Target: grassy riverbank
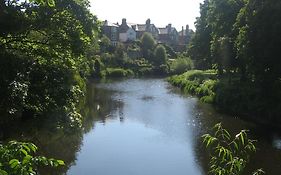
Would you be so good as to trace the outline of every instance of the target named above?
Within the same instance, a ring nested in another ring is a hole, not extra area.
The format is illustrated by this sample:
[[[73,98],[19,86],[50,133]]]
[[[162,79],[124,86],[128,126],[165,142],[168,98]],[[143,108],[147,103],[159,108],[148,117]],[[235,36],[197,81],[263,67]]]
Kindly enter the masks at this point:
[[[172,76],[167,79],[171,84],[180,88],[186,93],[198,96],[201,101],[213,104],[221,111],[235,116],[239,116],[253,121],[262,124],[270,125],[274,126],[279,127],[281,126],[281,122],[278,116],[281,108],[279,104],[274,103],[274,97],[270,98],[261,93],[263,91],[255,85],[257,84],[242,81],[234,75],[227,76],[218,78],[217,72],[214,70],[208,70],[204,71],[200,70],[191,70],[179,75]]]
[[[201,71],[203,70],[191,70],[180,75],[176,75],[168,78],[168,82],[169,82],[175,86],[179,87],[186,93],[187,93],[198,96],[202,102],[213,103],[215,99],[215,88],[217,83],[216,72],[213,70]]]

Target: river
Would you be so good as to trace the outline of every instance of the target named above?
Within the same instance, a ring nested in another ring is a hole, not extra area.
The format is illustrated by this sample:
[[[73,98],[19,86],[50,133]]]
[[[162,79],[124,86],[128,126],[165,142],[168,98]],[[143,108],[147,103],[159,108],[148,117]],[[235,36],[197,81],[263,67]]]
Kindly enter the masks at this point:
[[[147,78],[145,79],[127,79],[89,84],[88,106],[85,110],[89,117],[85,121],[83,131],[71,132],[58,132],[50,130],[47,122],[27,131],[15,131],[20,138],[34,141],[40,148],[42,154],[65,160],[67,166],[61,169],[59,173],[69,175],[203,175],[207,174],[208,156],[202,144],[201,135],[207,133],[218,122],[222,122],[224,126],[234,134],[243,129],[250,129],[250,137],[258,140],[257,147],[257,153],[253,155],[246,173],[251,172],[255,169],[262,168],[270,175],[281,175],[281,136],[278,132],[241,120],[236,116],[228,116],[217,113],[211,105],[201,103],[194,97],[182,94],[178,89],[171,86],[162,78]],[[58,174],[52,170],[52,174]]]
[[[280,137],[272,133],[253,124],[245,122],[237,118],[225,116],[216,113],[210,105],[202,104],[196,98],[184,95],[170,85],[162,79],[128,79],[130,80],[117,81],[102,83],[94,86],[96,93],[93,108],[96,108],[99,116],[92,130],[84,135],[81,148],[77,155],[77,159],[75,163],[67,172],[68,175],[75,175],[79,174],[88,175],[170,175],[201,175],[206,174],[207,160],[207,155],[201,143],[201,135],[209,131],[215,123],[220,122],[233,133],[237,133],[241,129],[249,129],[254,139],[258,139],[258,151],[251,161],[250,171],[255,168],[263,168],[270,175],[281,174],[281,164]]]

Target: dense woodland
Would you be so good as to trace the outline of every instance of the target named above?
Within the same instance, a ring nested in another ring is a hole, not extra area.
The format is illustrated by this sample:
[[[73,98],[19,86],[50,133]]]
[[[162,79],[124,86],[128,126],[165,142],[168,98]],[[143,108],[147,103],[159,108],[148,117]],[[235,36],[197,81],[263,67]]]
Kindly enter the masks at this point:
[[[280,21],[281,13],[281,2],[277,0],[205,0],[200,9],[201,16],[196,19],[196,32],[191,42],[188,47],[188,54],[194,62],[196,69],[206,70],[211,69],[215,71],[205,71],[190,72],[178,78],[178,82],[173,83],[183,85],[179,81],[182,79],[189,81],[187,91],[197,94],[205,100],[215,103],[221,110],[240,116],[247,116],[256,121],[260,121],[264,123],[273,123],[280,126],[281,92],[281,68],[280,56],[281,50],[281,25]]]

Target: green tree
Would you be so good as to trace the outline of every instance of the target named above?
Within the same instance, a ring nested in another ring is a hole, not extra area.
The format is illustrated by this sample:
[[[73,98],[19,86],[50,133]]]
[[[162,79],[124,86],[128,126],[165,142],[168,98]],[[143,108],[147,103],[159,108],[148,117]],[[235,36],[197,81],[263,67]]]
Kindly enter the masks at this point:
[[[254,0],[247,0],[245,6],[238,15],[237,26],[239,33],[236,39],[237,53],[237,58],[241,63],[240,70],[242,78],[247,80],[249,82],[253,82],[258,92],[256,95],[259,101],[263,101],[260,105],[259,114],[266,116],[272,120],[280,120],[280,104],[281,94],[279,89],[281,88],[281,80],[280,82],[281,72],[280,68],[281,62],[279,56],[281,53],[280,44],[281,46],[281,40],[280,36],[281,32],[281,27],[280,20],[281,14],[280,10],[281,6],[281,2],[276,0],[260,0],[262,1]]]
[[[0,6],[0,21],[1,25],[0,34],[0,82],[1,86],[0,91],[0,109],[3,116],[0,122],[1,123],[23,117],[41,116],[48,111],[60,113],[61,110],[66,115],[56,115],[59,116],[66,116],[65,120],[69,121],[70,126],[78,121],[81,121],[81,117],[78,113],[76,106],[85,89],[85,83],[84,79],[90,74],[93,55],[88,55],[89,48],[96,48],[99,24],[96,17],[91,14],[88,8],[87,1],[82,1],[71,0],[67,1],[59,0],[55,0],[55,6],[34,5],[33,3],[5,0]]]
[[[200,6],[200,17],[197,18],[195,23],[196,31],[196,32],[191,39],[191,40],[188,46],[188,54],[194,62],[196,68],[199,69],[208,69],[212,68],[213,60],[211,60],[210,46],[211,38],[211,27],[212,26],[208,25],[207,17],[209,6],[209,0],[205,0],[202,5],[201,3]]]
[[[154,53],[154,57],[153,61],[154,65],[159,66],[162,64],[166,64],[167,62],[167,56],[165,47],[161,45],[158,45],[155,49]]]
[[[281,3],[276,0],[272,0],[266,1],[248,0],[245,6],[241,11],[239,15],[238,25],[239,30],[239,34],[236,41],[238,45],[237,49],[240,55],[241,56],[245,55],[247,57],[248,73],[255,76],[255,80],[263,84],[264,83],[274,82],[281,77],[281,72],[279,68],[281,62],[277,55],[281,55],[280,46],[281,41],[279,36],[281,32],[281,25],[278,19],[281,17],[281,13],[278,9],[281,7]]]
[[[110,53],[114,52],[114,48],[111,44],[111,43],[110,39],[106,36],[104,36],[106,35],[102,36],[100,43],[100,52],[103,53]]]
[[[142,37],[141,39],[142,51],[143,57],[148,60],[151,61],[153,60],[153,51],[156,43],[153,37],[150,33],[145,32]]]
[[[240,10],[244,4],[242,0],[210,0],[210,7],[208,11],[208,15],[207,20],[212,29],[211,38],[212,36],[211,45],[211,55],[213,60],[215,60],[219,74],[222,75],[225,69],[229,75],[230,70],[235,68],[235,59],[234,42],[236,35],[236,33],[233,27],[236,21],[237,16]]]

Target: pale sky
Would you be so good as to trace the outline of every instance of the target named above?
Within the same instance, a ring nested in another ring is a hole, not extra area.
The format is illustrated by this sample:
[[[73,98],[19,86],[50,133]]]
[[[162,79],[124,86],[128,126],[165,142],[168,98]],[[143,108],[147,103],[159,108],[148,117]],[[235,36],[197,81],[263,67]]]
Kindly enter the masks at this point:
[[[194,24],[195,18],[199,16],[199,4],[203,2],[203,0],[137,0],[139,1],[131,0],[90,0],[91,4],[91,12],[97,16],[99,20],[107,20],[114,23],[119,22],[121,25],[122,18],[126,18],[128,23],[132,23],[145,24],[145,21],[149,18],[151,19],[151,23],[155,24],[158,27],[165,27],[168,23],[172,23],[172,26],[176,27],[178,31],[184,26],[189,25],[191,29],[195,30]]]

